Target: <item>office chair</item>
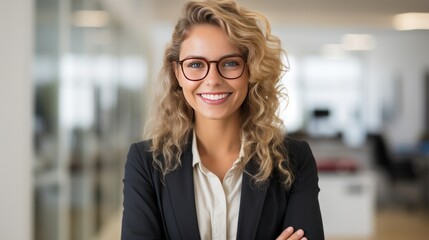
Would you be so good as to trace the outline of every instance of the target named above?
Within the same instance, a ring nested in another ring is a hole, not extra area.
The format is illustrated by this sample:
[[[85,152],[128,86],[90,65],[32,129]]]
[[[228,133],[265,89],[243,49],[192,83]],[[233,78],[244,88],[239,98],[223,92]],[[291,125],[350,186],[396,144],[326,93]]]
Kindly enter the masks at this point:
[[[415,208],[420,198],[418,195],[420,194],[419,181],[419,175],[418,175],[412,158],[405,158],[393,159],[392,155],[387,146],[385,140],[381,134],[368,134],[368,139],[372,145],[374,163],[378,168],[387,178],[390,189],[389,187],[387,194],[389,195],[389,201],[403,205],[409,209]]]

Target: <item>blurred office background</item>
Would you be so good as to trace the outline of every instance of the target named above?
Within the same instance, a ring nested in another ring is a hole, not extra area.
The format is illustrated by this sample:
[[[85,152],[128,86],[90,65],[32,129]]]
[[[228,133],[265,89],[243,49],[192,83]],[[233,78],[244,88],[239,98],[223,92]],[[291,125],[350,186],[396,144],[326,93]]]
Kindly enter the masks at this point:
[[[163,51],[185,0],[35,0],[31,1],[7,1],[0,3],[0,131],[0,193],[0,239],[69,240],[106,240],[119,238],[122,197],[122,175],[129,145],[142,139],[143,126],[149,114],[153,90],[157,85],[157,74],[162,62]],[[429,2],[424,0],[324,1],[239,0],[241,4],[266,15],[288,54],[291,69],[282,80],[289,96],[288,107],[279,111],[291,136],[309,141],[318,164],[320,179],[320,201],[327,239],[426,239],[429,233]]]

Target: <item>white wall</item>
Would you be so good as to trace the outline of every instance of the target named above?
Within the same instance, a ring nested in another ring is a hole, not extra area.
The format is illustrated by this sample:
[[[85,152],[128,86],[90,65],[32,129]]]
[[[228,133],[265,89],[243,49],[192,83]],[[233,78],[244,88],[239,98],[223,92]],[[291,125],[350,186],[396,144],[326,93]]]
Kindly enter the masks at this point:
[[[425,71],[429,71],[429,31],[420,31],[398,32],[391,31],[376,35],[377,43],[377,48],[370,54],[368,59],[369,71],[369,84],[376,90],[372,93],[381,98],[383,94],[390,95],[393,101],[391,106],[394,110],[392,118],[383,122],[379,122],[381,128],[387,135],[392,147],[412,145],[416,143],[422,135],[424,128],[424,110],[429,107],[424,104],[424,81]],[[394,91],[395,80],[398,88]]]
[[[32,88],[31,69],[32,47],[33,37],[32,32],[33,8],[32,1],[3,1],[0,5],[0,30],[1,34],[0,47],[0,239],[28,240],[32,238],[32,180],[31,167],[32,159],[31,130],[32,108]]]
[[[301,58],[309,54],[318,54],[323,44],[340,44],[343,34],[354,33],[372,34],[376,41],[376,47],[373,51],[352,53],[361,58],[363,66],[362,79],[365,89],[360,97],[363,107],[365,126],[371,131],[384,131],[391,147],[411,147],[419,141],[424,129],[424,114],[426,106],[424,102],[423,80],[425,75],[425,71],[429,71],[429,31],[397,31],[385,29],[323,28],[287,28],[277,27],[274,32],[281,37],[284,48],[291,53]],[[383,104],[392,110],[390,118],[382,118]],[[292,66],[292,71],[303,66],[302,61],[296,66]],[[394,89],[395,84],[398,88]]]

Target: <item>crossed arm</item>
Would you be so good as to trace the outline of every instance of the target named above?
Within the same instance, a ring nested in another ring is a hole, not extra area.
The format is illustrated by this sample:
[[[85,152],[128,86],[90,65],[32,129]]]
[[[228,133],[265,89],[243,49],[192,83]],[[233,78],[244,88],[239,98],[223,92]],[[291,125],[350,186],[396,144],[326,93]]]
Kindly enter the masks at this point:
[[[318,199],[319,190],[317,168],[316,162],[309,146],[306,142],[296,141],[290,141],[289,148],[292,152],[289,153],[295,169],[295,179],[290,191],[286,213],[283,224],[284,230],[277,238],[276,240],[324,240],[324,234],[321,214]]]
[[[302,229],[298,229],[295,233],[293,227],[288,227],[275,239],[278,240],[307,240],[306,236],[305,238],[304,236],[304,232]]]
[[[286,213],[284,217],[282,226],[284,230],[275,240],[324,240],[323,229],[318,200],[318,183],[317,170],[315,162],[308,144],[302,142],[293,144],[297,154],[295,155],[300,162],[297,166],[297,172],[294,183],[289,193]],[[130,151],[128,160],[126,166],[124,193],[124,215],[122,225],[122,239],[137,239],[143,236],[149,240],[151,235],[153,239],[166,238],[163,234],[161,218],[159,218],[160,214],[156,212],[157,206],[156,195],[149,176],[149,166],[148,162],[142,161],[141,153],[146,151],[137,151],[135,145]],[[142,204],[152,207],[141,208]],[[142,228],[142,225],[151,226],[147,228]],[[141,165],[148,165],[144,167]]]

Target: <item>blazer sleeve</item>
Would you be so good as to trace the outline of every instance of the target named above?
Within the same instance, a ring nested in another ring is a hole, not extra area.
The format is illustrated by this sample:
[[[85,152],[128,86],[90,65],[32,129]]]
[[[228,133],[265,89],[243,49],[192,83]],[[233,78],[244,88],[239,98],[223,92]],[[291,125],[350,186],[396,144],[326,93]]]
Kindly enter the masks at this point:
[[[162,231],[162,223],[155,190],[152,180],[152,169],[153,171],[151,153],[145,149],[148,144],[140,143],[131,145],[125,166],[125,172],[123,181],[124,185],[123,194],[123,211],[121,235],[121,240],[148,239],[164,239]]]
[[[293,226],[296,229],[303,229],[306,237],[310,240],[324,240],[324,234],[323,227],[318,197],[319,191],[317,169],[316,162],[308,144],[305,142],[293,140],[289,142],[289,155],[295,175],[295,179],[288,194],[288,203],[283,224],[284,229],[289,226]]]

